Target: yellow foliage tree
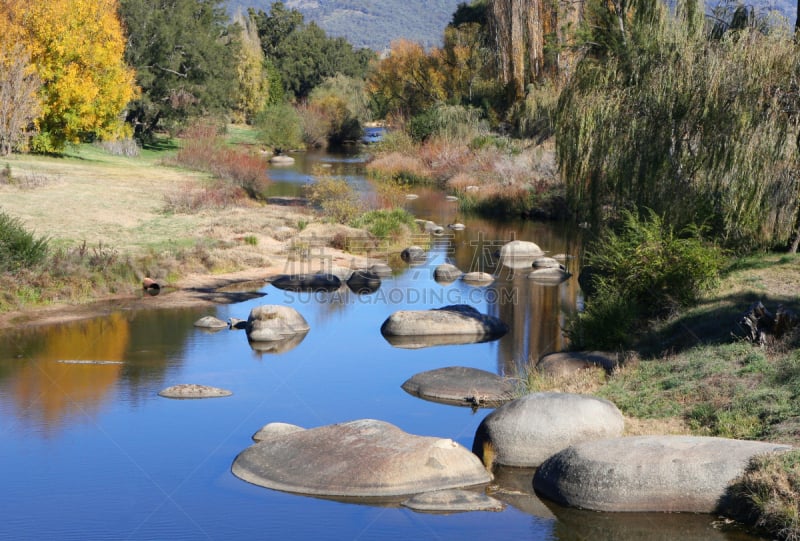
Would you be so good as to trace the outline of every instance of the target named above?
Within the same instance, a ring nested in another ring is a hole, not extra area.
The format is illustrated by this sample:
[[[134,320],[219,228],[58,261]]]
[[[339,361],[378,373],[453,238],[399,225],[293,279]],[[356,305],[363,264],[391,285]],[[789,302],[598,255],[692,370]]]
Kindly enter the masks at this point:
[[[124,63],[125,36],[118,14],[118,0],[53,0],[30,2],[15,0],[4,0],[11,23],[16,27],[42,83],[42,112],[37,121],[38,134],[33,138],[33,150],[44,152],[60,152],[68,142],[77,142],[84,136],[91,135],[103,139],[111,139],[130,134],[121,117],[121,113],[137,92],[134,82],[134,72]]]
[[[269,98],[270,88],[268,74],[264,66],[265,59],[258,32],[252,17],[238,12],[233,19],[241,28],[241,48],[237,56],[237,72],[239,87],[239,97],[235,111],[244,121],[251,122],[255,116],[265,107]]]
[[[41,84],[24,46],[19,43],[20,35],[20,28],[12,23],[9,13],[11,1],[0,3],[0,156],[10,154],[13,150],[24,146],[32,132],[33,122],[42,109],[38,96]]]
[[[435,49],[428,53],[417,43],[402,39],[392,43],[389,55],[378,63],[368,78],[367,89],[382,110],[383,115],[399,113],[406,116],[412,116],[445,99],[447,95],[445,88],[445,76],[442,69],[442,55],[440,50]]]

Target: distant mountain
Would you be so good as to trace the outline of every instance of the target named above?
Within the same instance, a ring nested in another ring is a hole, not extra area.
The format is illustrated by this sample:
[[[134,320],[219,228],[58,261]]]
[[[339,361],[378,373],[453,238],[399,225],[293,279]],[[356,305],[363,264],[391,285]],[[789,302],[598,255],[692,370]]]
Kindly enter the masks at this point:
[[[391,41],[401,38],[407,39],[420,43],[427,48],[441,45],[445,27],[450,22],[458,4],[468,2],[466,0],[284,0],[285,7],[300,11],[307,22],[315,21],[328,35],[335,37],[344,37],[357,48],[367,47],[379,52],[389,48]],[[274,0],[225,0],[231,14],[240,8],[245,11],[249,6],[268,13]]]
[[[284,0],[284,4],[289,8],[298,10],[303,14],[306,22],[315,21],[329,36],[344,37],[357,48],[367,47],[379,52],[387,50],[393,40],[404,38],[420,43],[427,48],[441,46],[444,31],[459,3],[470,3],[468,0]],[[786,17],[788,25],[793,25],[797,16],[797,0],[751,0],[741,2],[760,11],[774,10]],[[249,7],[268,12],[274,0],[226,0],[229,12],[233,13],[238,9],[245,10]],[[705,5],[709,8],[726,0],[707,0]],[[668,4],[674,5],[677,0],[666,0]],[[737,0],[728,0],[734,6]]]

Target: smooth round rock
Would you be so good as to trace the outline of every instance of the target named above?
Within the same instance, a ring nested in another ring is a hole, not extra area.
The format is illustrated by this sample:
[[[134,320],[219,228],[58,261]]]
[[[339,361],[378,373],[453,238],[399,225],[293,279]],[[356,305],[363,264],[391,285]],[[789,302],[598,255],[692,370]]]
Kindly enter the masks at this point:
[[[368,270],[372,273],[381,278],[391,277],[392,273],[392,268],[388,264],[382,263],[377,263],[370,266]]]
[[[501,260],[528,259],[532,261],[536,258],[544,256],[544,253],[537,244],[528,241],[514,240],[502,246],[499,254]]]
[[[282,341],[308,332],[310,327],[302,315],[293,308],[281,305],[261,305],[251,309],[246,326],[247,338],[252,342],[265,342]]]
[[[286,166],[294,164],[295,160],[293,157],[282,155],[275,155],[270,158],[269,161],[271,164],[281,166]]]
[[[381,280],[378,275],[369,271],[359,270],[353,273],[346,283],[349,289],[355,293],[360,294],[364,294],[373,293],[381,287]]]
[[[228,327],[228,323],[220,319],[213,316],[205,316],[194,322],[194,326],[199,328],[212,329],[220,329]]]
[[[560,262],[554,258],[548,257],[538,257],[533,260],[532,266],[537,269],[554,268],[563,268]]]
[[[484,272],[479,272],[474,272],[465,273],[461,276],[461,280],[470,285],[486,285],[494,281],[494,275]]]
[[[404,382],[401,387],[410,394],[431,401],[462,406],[475,407],[496,407],[514,399],[516,391],[516,384],[512,381],[487,371],[474,368],[457,366],[436,369],[416,374]]]
[[[463,230],[467,227],[462,223],[452,223],[447,225],[448,228],[452,230],[457,231]]]
[[[463,272],[456,265],[445,263],[437,266],[434,270],[433,276],[435,281],[448,283],[456,280],[462,276]]]
[[[572,274],[567,271],[557,267],[553,268],[544,268],[533,271],[527,275],[529,279],[542,285],[558,285],[570,278]]]
[[[428,233],[436,235],[442,235],[444,232],[444,228],[434,222],[430,221],[425,221],[423,225],[423,229]]]
[[[232,473],[247,482],[273,489],[320,496],[350,498],[356,497],[389,498],[431,491],[479,485],[491,481],[491,476],[476,457],[461,445],[449,439],[411,435],[386,422],[368,419],[293,432],[257,443],[241,452],[233,462]]]
[[[279,289],[293,291],[334,291],[340,288],[342,284],[342,280],[338,276],[328,273],[318,273],[314,274],[280,275],[272,280],[270,284]]]
[[[500,337],[508,332],[508,326],[496,317],[482,314],[473,307],[468,305],[451,305],[436,309],[415,311],[411,310],[403,310],[395,312],[386,319],[381,327],[381,333],[386,336],[460,335]]]
[[[623,433],[624,421],[622,414],[614,404],[606,400],[589,396],[566,393],[547,392],[530,394],[505,404],[488,415],[481,423],[476,431],[472,450],[489,467],[494,464],[519,467],[537,467],[548,458],[559,451],[573,444],[589,440],[617,437]]]
[[[550,377],[559,378],[571,376],[583,370],[598,367],[602,367],[607,373],[611,373],[618,364],[617,358],[617,354],[597,351],[588,352],[584,351],[569,351],[548,354],[542,357],[535,366],[536,370]]]
[[[460,489],[452,489],[424,493],[416,495],[409,499],[402,502],[401,505],[420,512],[441,513],[446,513],[480,511],[487,511],[498,512],[503,510],[504,506],[502,502],[485,494],[486,493]]]
[[[249,339],[248,343],[252,350],[259,355],[264,354],[281,354],[289,351],[297,347],[307,336],[308,332],[302,332],[297,334],[274,340],[264,340],[258,341]]]
[[[790,450],[791,446],[760,442],[696,436],[641,436],[583,442],[565,449],[545,461],[537,471],[534,478],[534,488],[543,496],[563,505],[601,511],[643,512],[647,511],[674,512],[713,513],[725,504],[727,487],[742,474],[751,458],[760,454]]]
[[[420,197],[416,194],[406,194],[405,196],[406,200],[408,200],[410,201],[418,199]]]
[[[299,426],[287,423],[277,422],[269,423],[263,427],[252,436],[252,439],[257,442],[269,440],[269,439],[283,437],[289,434],[300,431],[305,430],[305,429]]]
[[[161,390],[158,395],[166,398],[181,399],[193,399],[210,398],[231,396],[232,392],[228,390],[219,388],[196,384],[179,384]]]
[[[425,261],[427,257],[427,255],[424,249],[416,245],[408,247],[401,251],[401,259],[405,262],[411,264],[417,263],[421,263]]]

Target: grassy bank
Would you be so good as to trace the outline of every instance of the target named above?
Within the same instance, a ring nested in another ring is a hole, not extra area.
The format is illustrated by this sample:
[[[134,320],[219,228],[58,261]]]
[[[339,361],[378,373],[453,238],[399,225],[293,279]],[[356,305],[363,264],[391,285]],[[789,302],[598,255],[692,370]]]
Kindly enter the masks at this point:
[[[265,205],[248,193],[248,189],[269,181],[264,177],[265,162],[241,162],[223,146],[202,141],[199,149],[165,140],[134,155],[116,156],[97,146],[87,144],[71,148],[63,157],[32,155],[13,155],[0,161],[3,174],[0,180],[0,211],[16,220],[36,238],[47,239],[48,256],[37,264],[1,272],[0,311],[10,311],[38,305],[83,303],[113,295],[129,294],[138,289],[144,276],[170,283],[190,274],[217,274],[252,268],[265,268],[283,261],[282,243],[298,230],[298,223],[306,224],[316,219],[303,209]],[[227,163],[245,163],[247,170],[234,169],[235,177],[218,167],[219,163],[200,163],[177,159],[180,151],[193,150],[189,157],[196,157],[213,146]],[[240,139],[247,135],[238,132],[233,135]]]
[[[753,302],[761,301],[773,314],[780,305],[800,314],[800,255],[759,254],[729,262],[723,271],[720,286],[703,294],[696,305],[654,322],[635,340],[618,369],[608,376],[601,370],[587,372],[566,380],[552,380],[533,372],[527,378],[527,389],[532,391],[557,389],[595,394],[614,402],[626,416],[628,433],[670,434],[679,433],[780,442],[800,447],[800,327],[760,347],[744,339],[738,322]],[[732,489],[738,503],[735,518],[758,524],[780,539],[800,539],[800,450],[786,455],[759,459],[753,463],[745,476]]]

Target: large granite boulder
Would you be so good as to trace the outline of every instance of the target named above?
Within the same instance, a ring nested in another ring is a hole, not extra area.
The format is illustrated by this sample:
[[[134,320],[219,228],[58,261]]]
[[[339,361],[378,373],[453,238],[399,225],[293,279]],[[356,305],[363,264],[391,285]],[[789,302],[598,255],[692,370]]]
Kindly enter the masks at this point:
[[[537,471],[534,478],[534,488],[543,496],[563,505],[601,511],[672,512],[713,513],[726,505],[726,489],[745,469],[751,458],[760,454],[790,450],[790,446],[761,442],[697,436],[641,436],[582,442],[566,448],[545,461]]]
[[[430,401],[475,408],[486,407],[494,408],[513,399],[516,391],[516,385],[513,381],[490,372],[474,368],[456,366],[436,369],[419,373],[411,377],[402,384],[402,388],[408,393]]]
[[[490,482],[491,476],[476,457],[461,445],[449,439],[411,435],[388,423],[370,419],[366,419],[298,431],[281,431],[280,435],[268,437],[241,452],[233,462],[232,471],[237,477],[254,484],[278,490],[320,496],[350,498],[392,498],[431,491],[479,485]]]
[[[339,289],[342,285],[342,281],[338,276],[328,273],[318,273],[314,274],[308,274],[280,275],[274,278],[271,282],[273,286],[279,289],[291,291],[334,291]]]
[[[620,436],[624,428],[624,419],[617,407],[609,401],[589,396],[565,393],[547,392],[530,394],[507,403],[488,415],[477,428],[473,444],[473,452],[482,459],[487,468],[495,464],[519,467],[537,467],[548,458],[562,449],[579,442]]]
[[[451,305],[436,309],[416,311],[406,310],[397,311],[388,317],[381,326],[381,333],[391,343],[400,347],[414,348],[428,345],[470,343],[492,340],[499,338],[508,332],[508,326],[496,317],[483,314],[469,305]],[[435,338],[429,342],[419,338]],[[442,340],[434,339],[441,336]]]
[[[302,315],[293,308],[281,305],[263,305],[252,308],[246,324],[246,330],[248,338],[251,342],[269,342],[284,341],[299,335],[303,335],[309,331],[310,327]]]

